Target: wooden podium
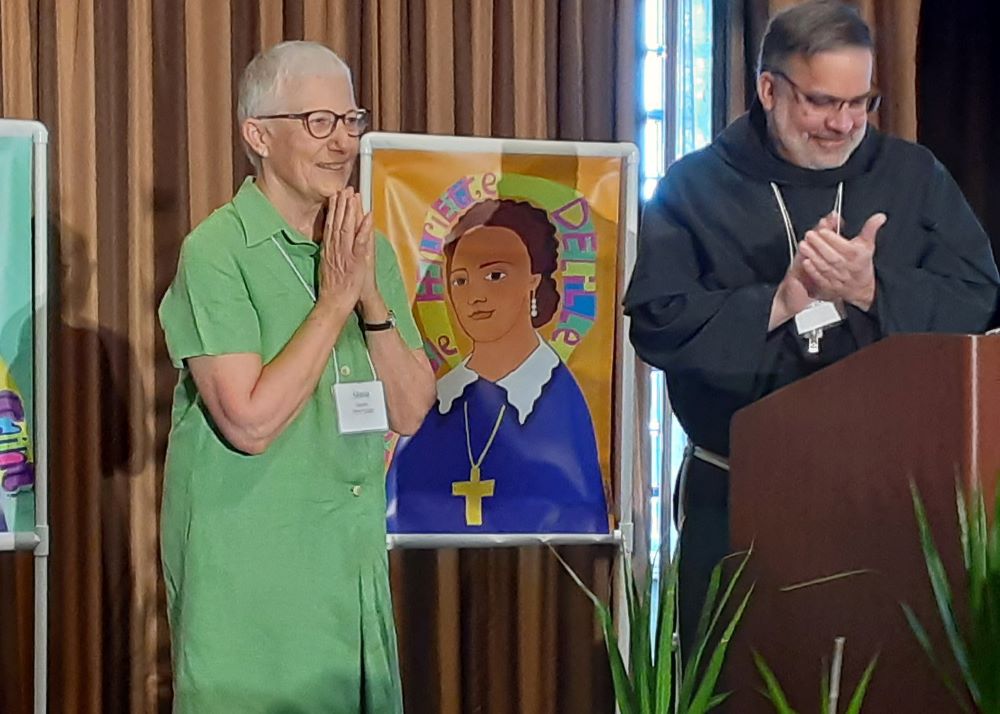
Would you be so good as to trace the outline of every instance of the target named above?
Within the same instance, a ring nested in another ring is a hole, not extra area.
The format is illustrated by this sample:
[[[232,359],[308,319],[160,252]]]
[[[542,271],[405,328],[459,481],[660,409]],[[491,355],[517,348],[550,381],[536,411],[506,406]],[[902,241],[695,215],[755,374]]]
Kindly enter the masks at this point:
[[[822,658],[829,662],[837,635],[846,638],[840,709],[844,707],[867,662],[876,652],[881,654],[863,712],[939,714],[958,711],[908,627],[899,603],[912,605],[946,661],[951,661],[922,558],[909,488],[910,478],[918,485],[947,570],[965,597],[955,500],[956,478],[968,486],[978,474],[991,507],[1000,468],[1000,336],[902,335],[886,339],[740,411],[732,422],[731,501],[732,544],[735,551],[754,545],[746,580],[756,582],[756,589],[728,656],[725,687],[735,692],[726,711],[749,714],[775,711],[757,691],[763,686],[751,660],[751,649],[759,650],[779,678],[793,707],[803,713],[819,711]],[[869,568],[868,573],[784,593],[781,588],[837,573]]]

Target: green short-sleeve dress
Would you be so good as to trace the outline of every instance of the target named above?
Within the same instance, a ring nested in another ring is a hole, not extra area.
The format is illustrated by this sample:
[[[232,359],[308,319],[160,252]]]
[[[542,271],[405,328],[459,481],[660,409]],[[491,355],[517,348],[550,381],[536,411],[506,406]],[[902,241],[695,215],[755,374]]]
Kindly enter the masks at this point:
[[[384,434],[339,435],[331,391],[335,381],[364,381],[372,378],[363,335],[354,316],[345,327],[320,382],[300,414],[262,455],[247,455],[230,446],[215,427],[185,364],[187,357],[256,351],[266,364],[282,350],[313,307],[312,299],[286,260],[285,254],[315,291],[321,247],[289,226],[249,178],[232,200],[205,220],[184,241],[175,279],[164,296],[159,313],[171,359],[181,372],[174,396],[162,506],[162,554],[172,638],[176,712],[260,714],[395,713],[402,709],[385,540]],[[384,299],[398,317],[398,329],[411,349],[420,345],[392,247],[381,237],[377,244],[377,280]]]

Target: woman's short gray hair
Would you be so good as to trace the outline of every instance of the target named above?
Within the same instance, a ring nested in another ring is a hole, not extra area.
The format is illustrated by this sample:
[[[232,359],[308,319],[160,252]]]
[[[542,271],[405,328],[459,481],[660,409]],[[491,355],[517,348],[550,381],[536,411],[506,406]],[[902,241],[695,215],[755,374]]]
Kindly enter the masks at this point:
[[[284,111],[285,107],[280,106],[282,89],[288,79],[309,76],[346,76],[349,82],[353,84],[349,67],[337,54],[323,44],[309,41],[287,41],[275,45],[255,56],[243,71],[239,84],[237,110],[237,123],[240,128],[246,119],[264,114]],[[255,169],[260,170],[259,156],[244,142],[245,151]]]

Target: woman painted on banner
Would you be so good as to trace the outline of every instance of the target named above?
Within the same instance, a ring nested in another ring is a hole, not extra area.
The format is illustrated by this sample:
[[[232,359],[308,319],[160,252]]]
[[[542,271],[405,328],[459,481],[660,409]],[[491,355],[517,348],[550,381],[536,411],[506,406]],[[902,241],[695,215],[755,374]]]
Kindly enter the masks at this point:
[[[447,295],[462,330],[473,343],[471,354],[437,382],[437,402],[416,435],[399,443],[389,474],[389,531],[397,532],[607,533],[608,513],[591,414],[573,374],[536,330],[551,321],[561,299],[553,275],[558,265],[558,238],[546,212],[524,201],[489,199],[473,205],[457,222],[444,243]]]

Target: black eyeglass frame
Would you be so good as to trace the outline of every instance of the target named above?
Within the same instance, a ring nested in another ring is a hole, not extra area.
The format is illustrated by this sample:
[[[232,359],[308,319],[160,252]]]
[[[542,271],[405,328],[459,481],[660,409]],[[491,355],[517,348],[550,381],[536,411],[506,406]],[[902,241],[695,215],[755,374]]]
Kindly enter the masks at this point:
[[[316,139],[326,139],[334,133],[338,125],[343,121],[345,128],[348,127],[347,119],[353,119],[362,124],[361,128],[355,131],[347,129],[348,134],[353,137],[359,137],[367,130],[370,118],[370,113],[367,109],[357,108],[342,114],[328,109],[319,109],[296,113],[287,113],[255,116],[256,119],[291,119],[301,121],[307,132]],[[310,118],[318,114],[329,115],[333,117],[330,130],[326,133],[318,134],[313,128],[310,122]]]
[[[854,98],[847,99],[825,95],[819,95],[807,92],[803,89],[783,71],[775,69],[766,69],[766,71],[785,80],[795,92],[797,101],[800,94],[812,108],[818,111],[833,114],[839,114],[846,106],[851,111],[859,111],[852,109],[851,104],[857,101],[865,100],[864,113],[871,114],[879,109],[882,99],[882,93],[874,87],[867,93]]]

